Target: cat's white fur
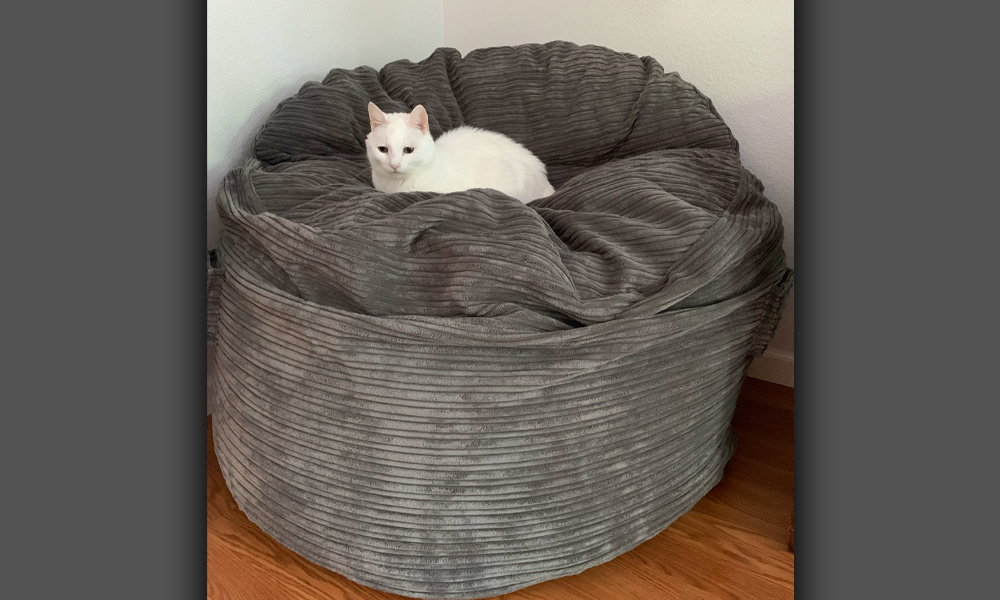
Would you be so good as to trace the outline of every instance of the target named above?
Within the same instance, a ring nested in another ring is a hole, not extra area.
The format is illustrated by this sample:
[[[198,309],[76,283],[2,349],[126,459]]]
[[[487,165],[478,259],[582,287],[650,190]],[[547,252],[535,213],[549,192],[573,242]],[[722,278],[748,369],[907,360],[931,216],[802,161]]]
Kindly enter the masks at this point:
[[[548,180],[545,165],[527,149],[503,134],[467,126],[462,126],[444,133],[435,141],[429,131],[427,111],[420,104],[409,113],[384,113],[373,103],[368,103],[371,131],[366,139],[367,155],[371,165],[374,188],[384,192],[427,191],[444,193],[476,188],[494,188],[525,203],[552,194],[554,190]]]

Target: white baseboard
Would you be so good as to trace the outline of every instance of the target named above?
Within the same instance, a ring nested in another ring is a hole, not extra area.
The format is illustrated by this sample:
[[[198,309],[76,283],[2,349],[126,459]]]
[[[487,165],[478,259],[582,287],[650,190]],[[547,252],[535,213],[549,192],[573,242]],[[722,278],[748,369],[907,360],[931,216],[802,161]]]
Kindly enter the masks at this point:
[[[794,354],[782,351],[767,349],[762,355],[753,360],[749,368],[747,375],[751,377],[785,386],[794,388]]]

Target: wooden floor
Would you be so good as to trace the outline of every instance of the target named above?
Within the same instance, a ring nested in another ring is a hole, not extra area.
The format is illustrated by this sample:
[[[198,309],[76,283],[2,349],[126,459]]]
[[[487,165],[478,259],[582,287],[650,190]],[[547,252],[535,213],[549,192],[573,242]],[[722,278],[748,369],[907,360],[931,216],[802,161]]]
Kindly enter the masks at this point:
[[[793,389],[749,378],[744,383],[733,424],[738,440],[736,455],[728,463],[723,480],[690,511],[657,536],[622,556],[573,576],[538,584],[497,598],[524,600],[699,599],[780,599],[793,597],[794,556],[787,548],[794,493],[793,454]],[[208,420],[207,591],[209,600],[334,599],[386,600],[404,598],[367,588],[309,562],[272,540],[239,511],[225,484],[213,449],[210,416]]]

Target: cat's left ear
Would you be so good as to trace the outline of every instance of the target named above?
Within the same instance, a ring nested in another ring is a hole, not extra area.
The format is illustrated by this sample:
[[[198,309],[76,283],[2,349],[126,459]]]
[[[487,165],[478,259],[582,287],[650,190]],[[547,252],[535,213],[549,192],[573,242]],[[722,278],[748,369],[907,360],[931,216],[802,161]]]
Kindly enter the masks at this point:
[[[410,126],[417,127],[423,133],[427,133],[429,129],[429,124],[427,112],[422,105],[417,105],[411,112],[408,117],[408,123]]]
[[[373,102],[369,102],[368,107],[368,113],[369,113],[371,129],[374,130],[376,127],[387,124],[387,120],[385,115]]]

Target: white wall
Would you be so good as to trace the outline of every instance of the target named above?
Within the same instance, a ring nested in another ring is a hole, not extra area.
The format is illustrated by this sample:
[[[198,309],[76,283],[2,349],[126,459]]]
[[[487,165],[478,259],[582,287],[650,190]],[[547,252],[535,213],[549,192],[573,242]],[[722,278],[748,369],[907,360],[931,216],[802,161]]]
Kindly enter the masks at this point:
[[[279,101],[294,94],[306,81],[322,79],[332,68],[353,68],[364,64],[377,68],[400,57],[419,61],[443,44],[441,0],[231,0],[209,0],[207,4],[207,161],[208,249],[215,248],[220,226],[214,202],[218,187],[225,174],[248,157],[252,138]]]
[[[794,266],[794,23],[793,0],[713,0],[601,0],[582,2],[567,0],[443,0],[444,44],[465,53],[475,48],[557,40],[606,46],[613,49],[656,58],[668,72],[675,71],[710,97],[740,143],[742,161],[764,183],[766,196],[779,207],[785,226],[785,249],[789,266]],[[764,357],[756,362],[750,374],[791,386],[794,355],[794,298],[790,298],[781,324]]]

